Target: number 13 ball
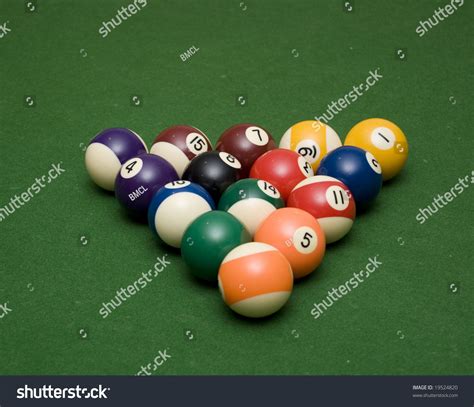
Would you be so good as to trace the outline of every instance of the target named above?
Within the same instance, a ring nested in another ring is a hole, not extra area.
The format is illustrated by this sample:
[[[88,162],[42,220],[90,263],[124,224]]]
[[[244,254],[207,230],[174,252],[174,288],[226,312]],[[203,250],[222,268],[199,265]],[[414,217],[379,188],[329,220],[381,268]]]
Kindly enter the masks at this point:
[[[407,140],[403,132],[396,124],[384,119],[374,118],[364,120],[355,125],[349,132],[343,145],[356,146],[372,153],[380,164],[382,171],[383,180],[386,181],[394,177],[401,171],[404,166],[408,156],[408,145]]]
[[[227,254],[220,267],[218,275],[219,288],[225,303],[234,311],[243,316],[256,318],[268,316],[279,310],[287,301],[291,294],[293,286],[293,276],[291,267],[284,255],[275,248],[265,243],[252,242],[238,246]]]

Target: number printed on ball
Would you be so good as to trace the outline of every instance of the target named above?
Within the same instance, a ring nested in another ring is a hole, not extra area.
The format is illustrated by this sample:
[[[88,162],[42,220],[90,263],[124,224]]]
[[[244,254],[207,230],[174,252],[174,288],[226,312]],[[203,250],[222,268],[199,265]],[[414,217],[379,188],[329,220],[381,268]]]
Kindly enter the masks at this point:
[[[371,136],[371,141],[373,145],[379,149],[384,150],[388,150],[393,148],[395,144],[396,138],[395,134],[389,128],[385,127],[377,127],[372,131]]]
[[[337,185],[334,185],[327,188],[326,193],[326,199],[328,203],[332,208],[336,210],[341,211],[345,210],[349,205],[349,196],[346,190],[341,187]]]
[[[177,180],[179,181],[174,181],[169,183],[165,185],[165,188],[170,189],[177,189],[185,187],[191,184],[191,182],[184,180]]]
[[[316,232],[311,228],[307,226],[302,226],[295,231],[293,235],[293,245],[297,251],[303,254],[307,254],[312,253],[315,249],[317,245],[318,241]]]
[[[312,164],[318,160],[320,155],[320,150],[319,146],[315,141],[308,139],[304,139],[297,144],[296,148],[296,152],[303,156],[306,160]]]
[[[129,160],[122,166],[120,173],[121,177],[127,179],[135,177],[141,170],[143,166],[143,161],[139,158],[133,158]]]
[[[266,181],[262,180],[258,180],[257,184],[260,189],[267,195],[271,197],[276,199],[280,198],[280,194],[278,190],[273,185]]]
[[[234,168],[239,169],[241,168],[241,165],[239,161],[232,155],[228,153],[224,152],[220,152],[219,155],[222,160],[228,165]]]
[[[382,172],[380,164],[378,162],[372,153],[368,152],[366,152],[366,158],[370,166],[376,173],[381,174]]]
[[[309,175],[310,177],[313,173],[311,165],[303,156],[300,156],[298,159],[298,164],[303,174],[308,177]]]
[[[186,144],[188,148],[193,154],[198,155],[207,151],[208,151],[208,145],[206,141],[206,139],[203,135],[198,133],[193,132],[188,134],[186,138]]]
[[[245,134],[248,140],[253,144],[259,146],[263,146],[267,144],[269,140],[269,137],[265,130],[261,128],[255,126],[251,126],[246,129]]]

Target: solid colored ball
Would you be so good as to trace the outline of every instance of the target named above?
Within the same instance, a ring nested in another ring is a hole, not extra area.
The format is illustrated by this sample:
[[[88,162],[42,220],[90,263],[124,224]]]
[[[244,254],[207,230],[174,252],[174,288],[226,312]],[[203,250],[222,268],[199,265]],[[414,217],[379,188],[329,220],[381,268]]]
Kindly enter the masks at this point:
[[[257,230],[254,241],[268,244],[276,248],[286,257],[290,264],[295,278],[300,278],[306,276],[314,271],[322,262],[325,252],[326,244],[324,232],[316,219],[311,215],[305,211],[297,208],[283,208],[275,211],[263,222]]]
[[[251,236],[253,236],[259,225],[275,210],[284,206],[284,203],[278,190],[271,184],[267,181],[248,178],[239,181],[227,188],[219,202],[219,209],[228,212],[233,215],[244,225]]]
[[[274,149],[264,154],[258,158],[252,167],[250,173],[251,178],[261,179],[269,182],[276,187],[281,195],[285,202],[289,194],[295,185],[307,177],[314,175],[310,164],[306,161],[304,157],[293,151],[285,149]]]
[[[338,135],[332,127],[319,121],[307,120],[295,124],[286,131],[280,141],[279,148],[285,148],[296,152],[303,156],[311,165],[315,173],[317,170],[321,159],[331,151],[343,145]]]
[[[106,190],[113,191],[115,186],[115,180],[119,172],[122,165],[131,158],[144,153],[148,151],[146,145],[139,135],[131,130],[124,128],[111,128],[103,131],[96,135],[91,141],[86,149],[85,158],[85,162],[86,168],[91,178],[97,185]]]
[[[209,193],[202,187],[189,181],[179,180],[167,184],[160,189],[154,196],[150,204],[148,211],[148,221],[150,227],[162,241],[171,246],[176,248],[180,247],[183,235],[187,227],[197,218],[204,213],[215,209],[215,205]]]
[[[349,132],[345,140],[344,145],[355,146],[363,149],[373,154],[381,166],[383,179],[385,181],[394,177],[401,171],[405,164],[408,157],[408,143],[405,135],[401,129],[395,124],[388,120],[377,118],[370,118],[362,121],[355,125]]]
[[[375,199],[382,187],[382,171],[380,165],[373,155],[373,154],[357,147],[347,146],[343,146],[328,154],[321,162],[318,170],[317,175],[325,175],[336,178],[348,187],[358,207],[366,205]]]
[[[183,236],[181,247],[182,258],[188,266],[192,274],[197,277],[212,282],[216,282],[219,268],[225,256],[233,249],[238,246],[251,240],[250,236],[242,224],[232,215],[223,211],[211,211],[203,214],[193,221],[186,230]]]
[[[274,313],[284,306],[291,294],[293,287],[293,274],[289,263],[285,256],[272,246],[264,243],[252,242],[236,247],[225,257],[219,270],[218,278],[219,288],[225,303],[235,312],[241,315],[254,318],[265,317]]]
[[[176,125],[168,128],[164,130],[156,137],[150,150],[150,153],[157,155],[165,159],[172,164],[180,177],[182,176],[184,170],[191,160],[200,154],[212,150],[212,146],[207,136],[200,130],[194,127],[186,125]]]
[[[162,158],[152,154],[142,154],[127,161],[121,168],[115,183],[115,193],[118,200],[123,207],[133,215],[140,218],[146,218],[149,205],[153,196],[161,187],[170,182],[178,180],[179,177],[173,167],[167,161]]]
[[[349,188],[340,181],[331,177],[318,175],[307,179],[297,184],[289,196],[287,203],[288,207],[293,207],[301,209],[309,213],[317,219],[324,232],[326,239],[326,243],[332,243],[344,237],[351,230],[356,214],[356,208],[354,200],[349,192]]]
[[[224,131],[218,140],[216,146],[216,150],[230,153],[239,160],[242,166],[241,173],[241,178],[246,178],[253,164],[259,156],[276,147],[275,143],[270,133],[262,127],[255,125],[246,123],[235,125]]]
[[[217,204],[222,194],[228,187],[239,179],[239,172],[241,168],[240,162],[233,156],[227,152],[211,151],[202,154],[193,159],[186,168],[183,174],[183,179],[199,184],[209,192]]]

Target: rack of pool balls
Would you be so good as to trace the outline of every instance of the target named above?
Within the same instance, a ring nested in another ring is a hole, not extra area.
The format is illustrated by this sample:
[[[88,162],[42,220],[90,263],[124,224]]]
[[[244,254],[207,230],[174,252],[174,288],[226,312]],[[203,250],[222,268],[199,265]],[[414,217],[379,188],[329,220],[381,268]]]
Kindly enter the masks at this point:
[[[322,262],[327,244],[338,241],[350,231],[356,215],[356,208],[368,207],[380,192],[383,182],[394,177],[402,170],[408,155],[408,145],[405,135],[398,126],[388,120],[375,118],[361,121],[350,130],[343,146],[339,136],[330,126],[318,121],[302,121],[290,127],[281,138],[278,147],[270,133],[262,127],[252,124],[238,124],[227,129],[219,138],[214,150],[208,137],[196,127],[184,125],[167,128],[156,137],[149,151],[145,143],[137,133],[125,128],[112,128],[103,131],[92,139],[86,150],[85,163],[89,175],[98,186],[115,193],[116,198],[131,216],[147,221],[153,233],[161,243],[180,249],[184,261],[194,276],[218,285],[224,301],[235,313],[255,318],[271,315],[284,306],[292,292],[294,279],[303,278],[313,272]]]

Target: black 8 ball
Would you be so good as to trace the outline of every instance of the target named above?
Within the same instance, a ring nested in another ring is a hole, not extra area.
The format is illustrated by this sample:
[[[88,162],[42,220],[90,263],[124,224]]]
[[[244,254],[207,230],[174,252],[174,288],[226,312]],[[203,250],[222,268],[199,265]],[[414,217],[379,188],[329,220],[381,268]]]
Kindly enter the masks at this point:
[[[209,192],[217,205],[218,201],[225,190],[232,184],[239,180],[240,176],[241,164],[235,157],[228,153],[216,151],[210,151],[196,156],[188,165],[184,171],[182,178],[200,185]]]

